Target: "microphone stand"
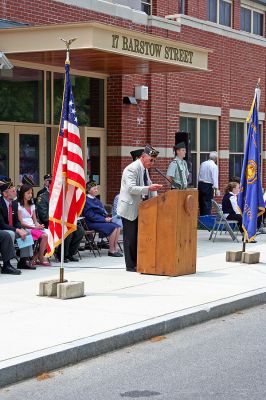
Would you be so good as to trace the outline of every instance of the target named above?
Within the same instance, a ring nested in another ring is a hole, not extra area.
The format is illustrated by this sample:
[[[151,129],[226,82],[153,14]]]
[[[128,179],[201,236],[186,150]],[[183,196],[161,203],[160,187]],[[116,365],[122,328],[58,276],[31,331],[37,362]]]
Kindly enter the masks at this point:
[[[158,173],[171,184],[171,185],[170,189],[172,190],[173,189],[178,189],[178,187],[176,183],[171,181],[171,180],[167,178],[168,177],[164,175],[159,169],[155,167],[155,171]]]

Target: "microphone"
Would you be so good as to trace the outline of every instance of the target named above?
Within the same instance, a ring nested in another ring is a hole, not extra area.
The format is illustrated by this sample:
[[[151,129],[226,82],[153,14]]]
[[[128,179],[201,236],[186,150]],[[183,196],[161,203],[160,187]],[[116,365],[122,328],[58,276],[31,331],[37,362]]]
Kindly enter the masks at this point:
[[[171,181],[171,180],[167,178],[168,177],[164,175],[159,169],[155,167],[154,169],[155,169],[157,173],[158,173],[171,184],[171,188],[174,187],[174,188],[178,188],[177,184],[176,183]]]

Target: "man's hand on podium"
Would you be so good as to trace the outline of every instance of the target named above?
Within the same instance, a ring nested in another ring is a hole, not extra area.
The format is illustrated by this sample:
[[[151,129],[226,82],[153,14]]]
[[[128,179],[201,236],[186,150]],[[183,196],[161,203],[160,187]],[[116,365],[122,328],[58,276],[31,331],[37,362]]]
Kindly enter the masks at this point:
[[[151,184],[148,188],[150,192],[157,191],[162,188],[163,185],[161,184]]]

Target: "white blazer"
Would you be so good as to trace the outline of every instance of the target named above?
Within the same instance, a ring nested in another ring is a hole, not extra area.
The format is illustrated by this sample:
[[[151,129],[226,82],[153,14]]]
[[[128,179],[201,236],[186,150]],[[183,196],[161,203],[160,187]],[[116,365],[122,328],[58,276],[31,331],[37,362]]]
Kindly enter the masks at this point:
[[[133,222],[138,216],[138,211],[139,205],[143,200],[143,196],[153,197],[157,195],[157,192],[149,192],[147,186],[144,186],[143,176],[145,172],[141,166],[141,160],[136,160],[127,166],[124,170],[122,175],[120,192],[117,211],[118,215],[127,219]],[[151,185],[152,183],[148,174],[148,184]]]

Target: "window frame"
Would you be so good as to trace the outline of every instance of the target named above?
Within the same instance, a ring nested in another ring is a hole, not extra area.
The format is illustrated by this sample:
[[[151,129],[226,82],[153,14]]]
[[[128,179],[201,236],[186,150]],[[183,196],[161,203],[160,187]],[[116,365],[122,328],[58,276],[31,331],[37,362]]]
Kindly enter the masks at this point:
[[[208,3],[208,21],[212,22],[213,23],[217,24],[231,28],[232,28],[233,24],[233,0],[216,0],[216,21],[211,21],[209,15],[209,0]],[[231,16],[230,21],[230,25],[224,24],[220,22],[220,2],[223,1],[223,3],[227,3],[230,4],[231,8],[231,13],[230,11]]]
[[[201,162],[201,154],[208,154],[212,151],[214,151],[218,152],[219,146],[219,116],[208,115],[204,114],[199,114],[187,113],[181,112],[179,118],[179,129],[181,133],[181,118],[192,118],[196,120],[195,127],[196,130],[195,135],[195,150],[190,149],[190,151],[191,155],[196,154],[196,168],[195,170],[196,176],[194,180],[192,176],[192,180],[197,182],[197,179]],[[201,120],[212,120],[216,121],[216,149],[207,151],[201,151],[200,148],[200,128]]]
[[[252,7],[244,3],[241,3],[240,12],[240,31],[248,33],[250,33],[257,36],[264,37],[265,35],[265,11],[262,10],[257,8]],[[249,31],[241,29],[241,12],[242,8],[250,11],[251,13],[251,22],[250,20],[251,31]],[[262,34],[256,33],[254,33],[254,12],[256,12],[258,14],[262,15],[263,20],[262,27]]]
[[[244,129],[243,134],[244,138],[243,145],[243,153],[239,152],[230,151],[230,135],[229,138],[229,166],[228,164],[229,171],[228,171],[230,174],[230,154],[237,155],[245,154],[245,150],[246,146],[247,138],[249,123],[245,120],[247,119],[230,118],[229,123],[230,125],[232,121],[233,122],[238,123],[243,123],[244,125]],[[259,120],[260,136],[260,152],[261,158],[260,167],[261,181],[262,179],[263,171],[262,167],[263,155],[263,121]],[[229,130],[229,136],[230,134],[230,128]],[[230,175],[229,178],[230,180]]]
[[[145,6],[149,8],[149,13],[146,14],[148,15],[152,15],[152,0],[141,0],[141,9],[143,5],[145,8]],[[143,12],[145,12],[144,10]]]

